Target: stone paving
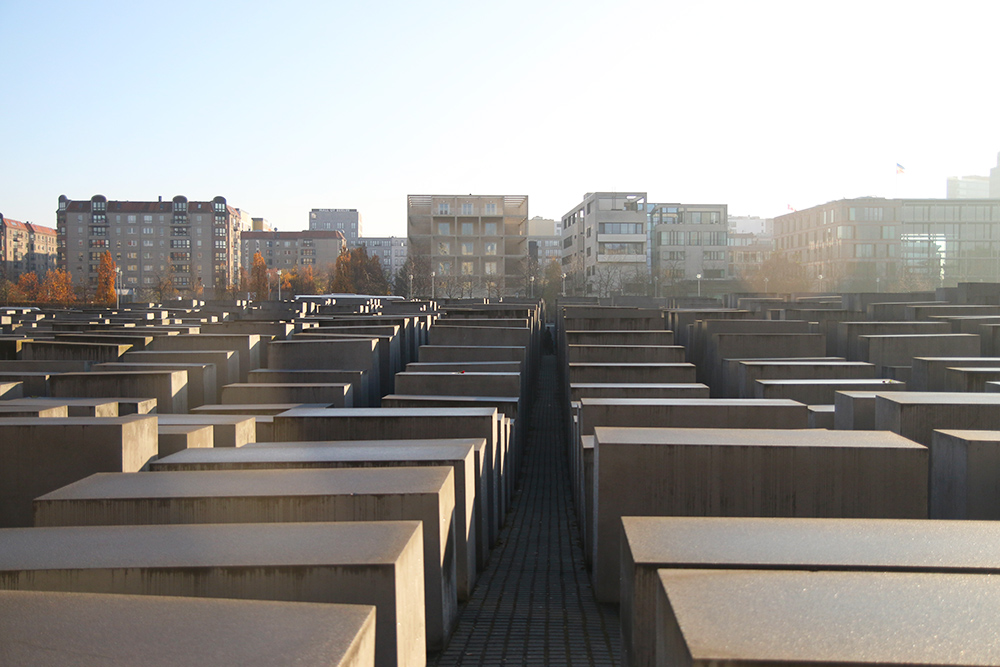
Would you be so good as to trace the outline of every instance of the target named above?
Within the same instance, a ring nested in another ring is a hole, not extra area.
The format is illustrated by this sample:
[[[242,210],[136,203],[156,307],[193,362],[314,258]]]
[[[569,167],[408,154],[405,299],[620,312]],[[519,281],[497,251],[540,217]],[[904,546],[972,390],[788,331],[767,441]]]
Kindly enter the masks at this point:
[[[596,602],[584,564],[580,536],[571,497],[565,453],[566,435],[561,428],[555,356],[544,356],[528,420],[525,460],[511,511],[485,571],[481,576],[469,602],[463,607],[459,623],[447,649],[429,660],[431,667],[478,665],[573,666],[615,666],[621,664],[619,620],[616,609]]]

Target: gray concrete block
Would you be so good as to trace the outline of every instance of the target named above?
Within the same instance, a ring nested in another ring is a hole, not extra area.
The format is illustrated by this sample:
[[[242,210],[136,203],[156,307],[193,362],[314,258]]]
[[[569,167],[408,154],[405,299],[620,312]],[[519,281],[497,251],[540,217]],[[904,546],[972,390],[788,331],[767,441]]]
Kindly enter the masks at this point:
[[[114,398],[48,398],[32,397],[12,400],[11,404],[30,406],[34,405],[41,406],[64,405],[67,410],[67,416],[74,417],[119,417],[119,402]]]
[[[176,363],[178,364],[114,362],[109,364],[96,364],[93,370],[107,372],[161,370],[183,370],[187,372],[188,380],[188,409],[217,402],[218,388],[215,365],[210,363]]]
[[[915,357],[926,357],[930,355],[960,357],[978,355],[980,346],[979,336],[971,334],[949,334],[913,335],[872,335],[859,337],[863,360],[875,364],[880,375],[884,368],[894,366],[911,366]]]
[[[239,379],[229,378],[229,382],[245,382],[250,371],[261,367],[260,354],[260,336],[256,334],[199,334],[195,335],[184,334],[173,336],[158,336],[148,348],[152,351],[178,351],[187,352],[210,351],[225,351],[230,350],[238,353],[239,373]]]
[[[199,448],[213,448],[214,433],[213,428],[207,425],[173,425],[159,424],[158,429],[158,455],[160,459],[188,449]]]
[[[995,367],[950,367],[945,369],[946,385],[945,391],[981,393],[986,391],[986,383],[1000,380],[1000,362]]]
[[[979,620],[1000,615],[1000,580],[983,575],[825,572],[677,571],[663,570],[657,605],[657,649],[659,665],[708,667],[719,664],[717,656],[726,655],[725,664],[735,667],[757,665],[854,665],[921,664],[931,655],[935,665],[988,664],[994,660],[994,630]]]
[[[835,401],[835,393],[841,391],[906,391],[906,384],[899,381],[879,378],[865,379],[758,380],[755,383],[755,398],[782,399],[794,400],[809,405],[833,405]]]
[[[247,415],[209,414],[198,413],[185,415],[159,415],[159,425],[194,425],[203,426],[207,425],[213,427],[213,447],[241,447],[256,440],[256,422],[253,416]]]
[[[651,427],[773,429],[778,428],[799,429],[808,427],[808,413],[804,404],[784,399],[647,399],[585,398],[581,400],[581,432],[585,435],[592,435],[596,426],[634,426]]]
[[[570,362],[589,363],[683,363],[687,361],[685,348],[681,346],[653,345],[639,345],[609,344],[605,345],[587,344],[568,344],[566,348],[566,357]]]
[[[426,660],[422,531],[418,521],[382,522],[316,522],[260,524],[237,523],[204,525],[102,526],[11,529],[0,530],[0,589],[32,590],[360,604],[376,606],[376,666],[423,666]]]
[[[880,392],[876,397],[876,429],[891,431],[926,446],[931,447],[934,429],[996,430],[1000,428],[1000,395],[945,392]]]
[[[129,363],[192,363],[211,364],[215,365],[216,385],[216,397],[220,394],[224,385],[240,381],[240,356],[238,352],[231,350],[208,350],[174,351],[154,351],[128,352],[122,358],[122,362]]]
[[[695,365],[689,363],[637,364],[569,363],[568,367],[570,384],[587,383],[636,383],[659,384],[693,383],[697,382]]]
[[[621,518],[627,516],[734,516],[888,518],[927,518],[928,449],[894,434],[879,432],[846,432],[822,430],[748,430],[717,428],[599,428],[595,429],[594,571],[595,591],[600,601],[617,602],[620,565]]]
[[[477,563],[477,548],[488,549],[488,545],[479,543],[481,533],[488,531],[481,506],[486,494],[486,478],[481,454],[485,439],[461,439],[321,442],[295,443],[303,446],[270,447],[264,443],[237,449],[190,450],[153,462],[149,468],[154,471],[243,470],[313,468],[419,467],[448,465],[454,469],[456,508],[457,581],[459,600],[467,600],[476,581]],[[479,560],[483,565],[488,552],[484,551]]]
[[[473,396],[493,396],[518,397],[521,393],[521,373],[463,372],[425,372],[413,373],[409,372],[397,373],[395,381],[395,394],[406,395]]]
[[[876,377],[874,365],[863,362],[850,362],[843,360],[789,360],[740,360],[735,363],[737,395],[732,397],[745,398],[753,398],[756,380],[801,379],[855,379]]]
[[[457,620],[455,501],[454,476],[452,467],[425,467],[417,468],[369,468],[365,469],[205,471],[119,475],[96,474],[36,499],[33,506],[36,527],[197,523],[244,523],[409,520],[422,521],[423,533],[427,642],[430,650],[442,650]]]
[[[700,383],[653,384],[644,383],[574,383],[570,385],[570,401],[578,401],[583,398],[624,398],[628,399],[637,398],[709,398],[709,387]]]
[[[182,370],[164,370],[160,371],[130,371],[74,373],[66,373],[52,376],[49,381],[50,393],[53,397],[114,397],[155,398],[157,402],[157,412],[168,414],[185,414],[188,409],[188,387],[187,372]]]
[[[329,407],[353,407],[353,388],[351,384],[343,383],[240,383],[226,385],[223,389],[221,403],[242,404],[292,403],[307,404],[325,404]]]
[[[0,591],[0,638],[0,654],[8,665],[57,665],[75,667],[94,664],[163,667],[198,664],[236,664],[251,667],[263,667],[278,664],[321,664],[342,667],[371,667],[374,663],[375,633],[375,608],[370,605],[351,605],[102,594],[29,591]]]
[[[31,503],[34,498],[98,472],[137,472],[157,456],[157,417],[131,416],[115,418],[76,418],[54,419],[22,418],[0,419],[0,526],[32,526]]]
[[[0,381],[0,400],[8,400],[22,398],[24,391],[24,383],[20,381]]]
[[[985,522],[959,522],[865,519],[744,518],[708,517],[623,517],[620,613],[624,663],[633,667],[656,665],[655,649],[656,625],[654,621],[659,568],[669,568],[678,571],[703,568],[762,570],[835,570],[1000,573],[1000,561],[992,545],[1000,538],[1000,524]]]
[[[995,520],[1000,519],[1000,431],[966,430],[934,430],[930,450],[930,517],[934,519],[952,519]]]

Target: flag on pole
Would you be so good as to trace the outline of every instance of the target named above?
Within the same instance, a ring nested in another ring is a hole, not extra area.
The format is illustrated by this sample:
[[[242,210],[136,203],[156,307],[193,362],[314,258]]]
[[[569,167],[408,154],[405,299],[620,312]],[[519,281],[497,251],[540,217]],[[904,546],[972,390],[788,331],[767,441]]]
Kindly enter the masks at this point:
[[[789,211],[795,212],[797,210],[789,204],[788,203],[787,207]]]
[[[901,164],[897,163],[896,166],[896,172],[897,174],[901,174],[905,173],[905,169]]]

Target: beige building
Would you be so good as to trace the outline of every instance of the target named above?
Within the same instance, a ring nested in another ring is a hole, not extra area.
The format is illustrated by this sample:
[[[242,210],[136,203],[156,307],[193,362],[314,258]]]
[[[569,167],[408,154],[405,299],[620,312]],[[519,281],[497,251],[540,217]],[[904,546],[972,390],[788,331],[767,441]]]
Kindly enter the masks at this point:
[[[963,200],[933,199],[888,199],[871,197],[836,201],[777,217],[774,222],[775,251],[783,254],[786,259],[805,268],[809,279],[817,281],[820,274],[827,289],[846,291],[892,291],[953,286],[960,282],[1000,282],[1000,201],[993,199]]]
[[[259,251],[270,269],[287,269],[310,266],[318,273],[326,270],[328,266],[333,265],[345,247],[344,235],[339,231],[289,231],[283,232],[273,231],[249,231],[242,234],[242,247],[243,267],[250,270],[255,253]]]
[[[57,268],[57,237],[55,229],[28,222],[23,222],[7,218],[0,214],[0,276],[15,282],[22,273],[35,272],[41,281],[48,269]]]
[[[428,272],[431,276],[432,291],[440,297],[525,295],[527,291],[526,277],[528,196],[490,195],[409,195],[407,202],[408,236],[409,254],[413,259],[415,272]]]
[[[632,293],[637,282],[647,283],[651,272],[648,263],[649,243],[647,233],[646,192],[597,192],[585,194],[584,199],[562,217],[562,262],[567,294],[575,296],[608,296],[613,293]]]
[[[384,275],[390,284],[406,263],[408,248],[407,238],[394,237],[363,237],[356,240],[353,247],[365,247],[368,257],[377,256],[381,262]]]
[[[527,241],[529,269],[537,276],[544,274],[546,267],[553,261],[561,264],[562,252],[562,222],[535,216],[528,221]]]
[[[100,254],[109,250],[122,272],[121,287],[127,293],[150,292],[168,280],[180,294],[193,295],[200,292],[207,297],[215,296],[237,282],[240,263],[240,235],[252,223],[248,214],[229,205],[223,196],[207,201],[189,201],[184,195],[167,200],[141,202],[108,200],[104,195],[95,195],[90,200],[74,201],[60,195],[57,213],[57,228],[60,266],[70,272],[74,284],[91,290],[96,284]]]

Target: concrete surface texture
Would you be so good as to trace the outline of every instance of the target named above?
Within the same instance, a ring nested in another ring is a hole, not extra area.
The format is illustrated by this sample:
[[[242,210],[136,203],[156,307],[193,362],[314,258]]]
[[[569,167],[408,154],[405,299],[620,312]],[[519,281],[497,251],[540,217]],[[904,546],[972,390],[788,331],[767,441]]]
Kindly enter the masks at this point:
[[[421,528],[417,521],[397,522],[368,522],[65,527],[51,528],[15,528],[0,530],[0,588],[11,590],[29,590],[340,603],[376,606],[376,666],[420,666],[426,661]]]
[[[1000,520],[1000,431],[964,430],[934,430],[930,450],[930,518],[964,520],[970,519],[987,520]]]
[[[765,516],[780,517],[927,518],[927,509],[928,449],[895,434],[875,431],[777,430],[765,431],[713,428],[599,428],[595,429],[595,481],[593,521],[595,589],[600,600],[617,603],[619,594],[621,518],[627,516]]]
[[[264,666],[280,664],[320,664],[341,667],[371,667],[374,663],[375,639],[375,608],[370,605],[327,604],[83,593],[0,591],[0,661],[7,665],[59,665],[65,667],[84,667],[95,665],[166,667],[198,664]]]
[[[456,532],[454,475],[451,467],[424,467],[416,468],[371,468],[361,469],[212,471],[94,475],[34,500],[35,526],[125,525],[187,523],[267,523],[271,522],[413,520],[422,521],[428,647],[438,651],[446,642],[457,616],[456,541],[466,537]]]
[[[623,517],[620,612],[624,663],[635,666],[656,664],[655,643],[657,628],[655,621],[659,568],[685,570],[694,568],[767,570],[784,569],[793,570],[892,571],[1000,573],[1000,562],[991,545],[1000,537],[1000,526],[993,522],[975,521],[958,522],[867,519],[743,518],[707,517]]]
[[[994,665],[999,655],[993,627],[980,621],[1000,615],[1000,579],[984,575],[887,573],[664,570],[660,572],[661,589],[657,605],[657,650],[659,665],[717,665],[721,659],[728,665],[796,664],[847,665],[924,664],[930,659],[936,665]]]

